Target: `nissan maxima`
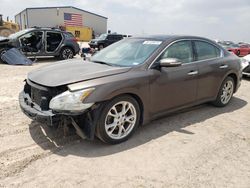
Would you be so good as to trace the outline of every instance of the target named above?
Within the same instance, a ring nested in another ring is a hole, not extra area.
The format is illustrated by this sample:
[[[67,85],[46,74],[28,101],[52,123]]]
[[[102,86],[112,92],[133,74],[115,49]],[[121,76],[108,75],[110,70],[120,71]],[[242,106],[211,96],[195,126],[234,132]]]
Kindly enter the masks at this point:
[[[60,125],[71,125],[75,127],[79,135],[84,138],[92,139],[96,136],[103,141],[110,144],[115,144],[123,142],[133,135],[138,125],[146,124],[155,119],[178,110],[203,103],[209,102],[218,107],[223,107],[227,105],[240,85],[242,76],[240,59],[209,39],[190,36],[147,36],[127,38],[120,41],[98,52],[87,61],[80,60],[69,60],[40,68],[29,73],[25,82],[24,88],[18,97],[22,111],[33,120],[45,123],[52,127]]]

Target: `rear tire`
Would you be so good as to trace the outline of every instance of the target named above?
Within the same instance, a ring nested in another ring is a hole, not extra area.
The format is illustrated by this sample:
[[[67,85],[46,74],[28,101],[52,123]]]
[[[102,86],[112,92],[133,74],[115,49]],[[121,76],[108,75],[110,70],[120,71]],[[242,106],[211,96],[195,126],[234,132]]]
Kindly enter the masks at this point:
[[[72,49],[69,47],[66,47],[62,48],[62,49],[59,56],[61,60],[72,59],[74,57],[74,53]]]
[[[221,86],[218,94],[216,99],[213,103],[213,105],[219,107],[223,107],[225,106],[230,102],[234,92],[235,86],[234,79],[230,76],[226,78],[223,82]]]
[[[128,95],[124,95],[113,99],[103,104],[100,114],[101,114],[97,121],[96,128],[96,136],[104,142],[106,143],[113,144],[117,144],[126,141],[130,137],[131,137],[134,132],[138,126],[139,125],[140,115],[141,114],[139,105],[136,100],[132,97]]]

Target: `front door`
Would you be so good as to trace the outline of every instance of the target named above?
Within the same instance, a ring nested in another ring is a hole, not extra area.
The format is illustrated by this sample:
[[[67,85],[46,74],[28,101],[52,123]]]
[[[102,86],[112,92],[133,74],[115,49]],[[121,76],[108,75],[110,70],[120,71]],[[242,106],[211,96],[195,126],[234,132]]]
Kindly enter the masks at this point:
[[[198,71],[196,63],[193,63],[194,60],[192,44],[188,39],[183,41],[176,42],[166,49],[163,53],[155,63],[157,64],[161,59],[170,58],[175,58],[180,60],[183,64],[177,67],[161,67],[159,70],[155,69],[150,69],[152,76],[150,82],[151,105],[152,107],[151,109],[152,113],[157,114],[169,110],[193,103],[196,99],[197,91],[197,81]]]
[[[44,49],[44,32],[42,31],[32,31],[28,33],[27,33],[19,38],[20,47],[22,52],[27,55],[32,56],[41,55],[43,53]]]

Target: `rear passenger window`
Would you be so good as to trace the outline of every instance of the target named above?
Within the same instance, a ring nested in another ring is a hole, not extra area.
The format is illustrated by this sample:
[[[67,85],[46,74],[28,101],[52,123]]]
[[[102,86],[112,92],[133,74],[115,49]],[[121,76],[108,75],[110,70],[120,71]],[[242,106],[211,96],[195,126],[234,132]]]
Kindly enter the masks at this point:
[[[197,61],[209,59],[220,57],[220,49],[219,49],[213,45],[206,42],[200,41],[195,41],[195,46],[197,54]]]
[[[193,54],[191,41],[181,41],[173,44],[169,47],[166,50],[163,54],[162,53],[161,59],[170,58],[175,58],[180,60],[184,63],[189,63],[193,61]]]
[[[108,35],[107,39],[110,40],[114,40],[114,36],[112,35]]]

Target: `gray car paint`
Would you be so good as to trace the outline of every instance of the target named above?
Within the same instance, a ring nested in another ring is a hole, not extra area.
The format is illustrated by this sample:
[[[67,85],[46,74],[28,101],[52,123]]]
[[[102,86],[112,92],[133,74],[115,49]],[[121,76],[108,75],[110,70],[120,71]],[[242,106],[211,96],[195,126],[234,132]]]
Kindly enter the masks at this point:
[[[85,100],[86,103],[97,103],[105,101],[122,94],[129,94],[136,98],[141,106],[143,121],[144,123],[170,112],[205,102],[214,100],[217,96],[220,87],[224,79],[229,75],[235,78],[236,87],[235,92],[239,86],[241,78],[240,61],[237,57],[231,54],[210,40],[198,37],[186,36],[148,36],[146,37],[136,37],[148,40],[155,39],[164,41],[158,49],[142,64],[131,68],[109,67],[105,65],[95,65],[88,63],[81,63],[82,71],[90,66],[89,71],[94,71],[96,66],[101,69],[104,68],[104,73],[95,72],[85,75],[81,75],[79,70],[73,68],[70,72],[68,70],[70,64],[62,65],[62,69],[57,65],[42,69],[40,71],[29,74],[28,78],[41,85],[52,87],[63,84],[71,84],[69,88],[76,88],[81,89],[93,87],[96,89]],[[160,53],[169,45],[173,42],[181,39],[190,40],[204,40],[212,43],[222,50],[224,57],[210,60],[206,63],[205,61],[198,61],[191,65],[182,65],[178,67],[165,67],[153,66],[159,64],[156,60]],[[199,74],[192,77],[187,76],[187,72],[198,70]],[[226,63],[229,66],[225,69],[220,69],[220,66]],[[68,76],[71,71],[73,74],[78,73],[74,76]],[[87,65],[84,69],[82,66]],[[54,82],[52,85],[50,82]],[[73,82],[79,82],[74,84]]]
[[[34,82],[44,86],[52,87],[56,87],[73,83],[81,81],[90,80],[95,78],[95,79],[100,77],[109,76],[116,74],[120,74],[128,71],[131,68],[125,67],[114,67],[106,65],[90,62],[84,62],[81,59],[79,60],[63,61],[44,67],[31,72],[28,75],[28,79]]]

